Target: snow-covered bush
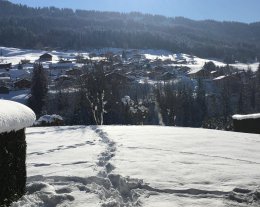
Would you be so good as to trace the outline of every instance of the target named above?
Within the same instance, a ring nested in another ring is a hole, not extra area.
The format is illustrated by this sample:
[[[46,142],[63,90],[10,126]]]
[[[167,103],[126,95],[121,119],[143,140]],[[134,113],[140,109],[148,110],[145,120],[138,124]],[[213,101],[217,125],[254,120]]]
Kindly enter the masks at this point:
[[[40,117],[34,124],[34,126],[62,126],[64,123],[63,118],[61,116],[54,114],[52,115],[45,115]]]
[[[203,122],[202,123],[202,128],[213,129],[220,130],[233,131],[233,123],[231,117],[226,117],[228,118],[222,117],[212,117],[210,118],[205,118]]]
[[[121,100],[125,108],[126,114],[127,112],[126,116],[130,118],[133,122],[135,124],[143,124],[145,119],[146,119],[147,115],[149,111],[149,110],[144,104],[142,101],[136,101],[136,102],[129,97],[131,96],[126,96],[121,99]]]
[[[35,115],[33,111],[27,107],[21,104],[14,102],[10,101],[0,100],[0,206],[8,206],[12,202],[16,200],[22,196],[25,192],[26,178],[26,146],[25,127],[31,126],[35,120]]]

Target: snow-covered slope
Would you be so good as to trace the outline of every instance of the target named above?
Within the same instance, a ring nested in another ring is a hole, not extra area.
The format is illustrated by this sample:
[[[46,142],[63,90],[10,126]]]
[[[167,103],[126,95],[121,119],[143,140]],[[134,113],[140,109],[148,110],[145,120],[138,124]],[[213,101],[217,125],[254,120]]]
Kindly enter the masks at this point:
[[[112,52],[115,54],[122,54],[123,49],[117,48],[111,48],[91,49],[84,51],[50,51],[52,52],[37,50],[33,50],[13,48],[1,47],[0,48],[3,54],[3,57],[0,57],[0,61],[12,63],[14,65],[18,64],[22,59],[26,59],[32,62],[38,60],[39,56],[46,52],[47,52],[53,55],[53,63],[58,63],[59,57],[71,59],[74,59],[76,55],[80,53],[82,56],[88,57],[90,53],[100,54],[103,53]],[[153,49],[141,50],[129,49],[128,52],[134,54],[139,53],[137,54],[143,55],[146,59],[150,60],[154,60],[159,59],[163,61],[169,59],[169,60],[178,62],[184,60],[187,62],[182,64],[181,63],[171,64],[171,66],[186,66],[191,68],[190,74],[198,72],[203,66],[207,62],[212,61],[217,66],[225,66],[226,64],[219,60],[211,59],[206,59],[181,53],[177,54],[164,50],[151,50]],[[254,71],[256,71],[260,63],[256,62],[255,63],[247,64],[242,63],[230,64],[230,65],[235,67],[241,70],[246,70],[250,67]]]
[[[27,160],[28,170],[28,193],[12,206],[100,206],[104,207],[117,206],[176,207],[181,206],[205,206],[209,207],[240,206],[260,206],[260,194],[259,190],[260,178],[259,174],[260,170],[260,135],[237,133],[200,129],[148,126],[112,126],[94,127],[75,126],[67,127],[27,128],[28,156]]]
[[[172,66],[179,66],[188,67],[191,69],[189,73],[192,74],[197,72],[201,70],[205,63],[212,61],[216,66],[223,67],[227,65],[223,62],[219,60],[213,59],[207,59],[180,53],[181,54],[175,54],[167,51],[155,50],[141,50],[140,53],[144,55],[147,59],[152,60],[160,59],[160,60],[164,61],[168,59],[172,61],[174,61],[179,62],[179,63],[169,64]],[[248,70],[249,67],[253,70],[251,71],[257,71],[259,64],[258,62],[248,64],[242,63],[236,62],[238,63],[231,64],[229,65],[241,70]],[[180,63],[180,61],[185,59],[186,63]]]

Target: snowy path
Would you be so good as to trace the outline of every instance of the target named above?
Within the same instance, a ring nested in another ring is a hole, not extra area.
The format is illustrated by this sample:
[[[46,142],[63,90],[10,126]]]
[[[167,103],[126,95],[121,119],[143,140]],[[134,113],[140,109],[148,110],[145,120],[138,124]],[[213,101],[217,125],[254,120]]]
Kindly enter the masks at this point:
[[[111,126],[95,127],[74,126],[70,127],[27,128],[28,155],[27,159],[28,173],[28,194],[12,206],[44,206],[48,207],[61,206],[90,206],[113,207],[122,206],[169,207],[188,206],[260,206],[260,192],[260,136],[256,135],[197,129],[149,126]]]

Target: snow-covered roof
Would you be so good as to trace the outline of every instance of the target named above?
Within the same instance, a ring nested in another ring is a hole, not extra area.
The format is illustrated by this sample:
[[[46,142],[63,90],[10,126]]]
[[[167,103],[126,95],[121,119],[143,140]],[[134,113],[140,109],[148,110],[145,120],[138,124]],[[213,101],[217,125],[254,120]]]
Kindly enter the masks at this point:
[[[6,81],[10,80],[10,77],[0,77],[1,82],[2,81]]]
[[[0,100],[0,133],[15,131],[17,131],[26,127],[33,125],[33,124],[36,119],[36,117],[34,113],[31,109],[24,105],[16,102],[4,100]]]
[[[233,115],[232,118],[236,120],[252,119],[256,119],[260,118],[260,113],[256,113],[258,114],[254,114],[242,115],[236,114],[238,115]]]
[[[226,78],[228,76],[222,75],[224,76],[220,76],[212,80],[220,80]]]

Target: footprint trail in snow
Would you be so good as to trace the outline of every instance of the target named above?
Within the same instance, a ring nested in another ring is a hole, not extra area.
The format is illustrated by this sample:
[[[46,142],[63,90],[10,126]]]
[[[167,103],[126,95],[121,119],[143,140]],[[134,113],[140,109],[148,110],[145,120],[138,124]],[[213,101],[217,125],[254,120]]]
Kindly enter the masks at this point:
[[[27,194],[11,206],[44,206],[48,207],[61,206],[99,206],[104,207],[143,206],[147,207],[164,206],[250,206],[259,206],[260,195],[259,188],[260,178],[258,174],[260,170],[259,155],[255,153],[260,146],[259,135],[249,135],[245,137],[244,134],[197,129],[190,129],[163,127],[112,126],[96,127],[73,126],[75,127],[28,128],[27,132],[28,152],[27,163],[28,174],[27,185]]]

